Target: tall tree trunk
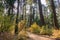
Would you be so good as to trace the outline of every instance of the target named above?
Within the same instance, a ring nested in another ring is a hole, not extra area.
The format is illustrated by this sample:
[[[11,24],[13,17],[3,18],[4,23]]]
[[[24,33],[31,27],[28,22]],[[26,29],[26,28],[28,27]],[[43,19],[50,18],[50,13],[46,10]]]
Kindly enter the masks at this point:
[[[8,17],[11,13],[10,12],[11,8],[9,6],[8,13]]]
[[[41,24],[44,25],[45,24],[43,15],[42,11],[42,7],[41,0],[38,0],[39,10],[40,16]]]
[[[33,0],[34,7],[33,5],[32,8],[32,17],[33,15],[32,19],[33,17],[33,23],[34,21],[34,17],[36,13],[34,12],[36,12],[35,8],[37,1],[38,0]]]
[[[33,25],[32,24],[32,18],[33,20],[32,13],[32,8],[30,4],[30,10],[29,21],[29,26]]]
[[[52,0],[50,0],[50,3],[53,15],[54,27],[57,27],[55,28],[59,29],[58,24],[58,22],[55,9],[54,1]]]
[[[17,10],[16,21],[15,30],[15,34],[18,34],[18,21],[19,9],[19,5],[20,1],[18,0],[17,0],[18,6],[17,5]]]
[[[12,11],[12,15],[13,13],[13,6],[12,9],[11,8]]]
[[[34,23],[34,18],[35,12],[34,7],[32,11],[33,11],[32,17],[33,16],[32,18]]]

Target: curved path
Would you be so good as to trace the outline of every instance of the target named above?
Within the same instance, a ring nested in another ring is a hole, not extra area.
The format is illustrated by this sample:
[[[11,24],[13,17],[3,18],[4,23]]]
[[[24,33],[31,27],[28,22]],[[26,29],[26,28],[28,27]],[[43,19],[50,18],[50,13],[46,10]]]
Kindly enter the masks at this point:
[[[30,38],[34,40],[56,40],[51,38],[45,37],[44,37],[34,34],[27,32],[27,33],[29,37]]]

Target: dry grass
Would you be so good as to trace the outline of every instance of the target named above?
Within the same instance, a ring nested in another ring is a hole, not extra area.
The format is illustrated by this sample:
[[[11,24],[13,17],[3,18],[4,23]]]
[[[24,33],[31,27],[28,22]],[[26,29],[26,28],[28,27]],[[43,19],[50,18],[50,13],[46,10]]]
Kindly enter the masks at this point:
[[[29,38],[26,31],[24,30],[23,30],[19,32],[18,37],[19,40],[29,40]]]
[[[54,38],[60,38],[60,30],[53,29],[53,31],[52,29],[53,33],[51,37]]]
[[[22,20],[22,21],[18,23],[18,32],[19,32],[24,28],[26,23],[25,24],[25,20]]]

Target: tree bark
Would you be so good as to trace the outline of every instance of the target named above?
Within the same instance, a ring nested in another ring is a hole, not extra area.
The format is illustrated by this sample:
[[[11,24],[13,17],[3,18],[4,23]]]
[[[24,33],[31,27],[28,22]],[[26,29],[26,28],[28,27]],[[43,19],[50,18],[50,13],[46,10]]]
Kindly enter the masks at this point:
[[[43,25],[45,25],[44,19],[43,15],[42,8],[41,0],[38,0],[39,10],[40,18],[42,26]]]
[[[9,6],[8,13],[8,17],[10,14],[10,12],[11,8]]]
[[[58,22],[56,14],[57,14],[55,8],[54,1],[52,0],[50,0],[50,3],[53,15],[54,27],[58,29],[59,29],[58,24]]]
[[[20,4],[19,0],[17,0],[18,6],[17,5],[17,10],[16,21],[15,30],[15,34],[18,34],[18,22],[19,10],[19,2]]]

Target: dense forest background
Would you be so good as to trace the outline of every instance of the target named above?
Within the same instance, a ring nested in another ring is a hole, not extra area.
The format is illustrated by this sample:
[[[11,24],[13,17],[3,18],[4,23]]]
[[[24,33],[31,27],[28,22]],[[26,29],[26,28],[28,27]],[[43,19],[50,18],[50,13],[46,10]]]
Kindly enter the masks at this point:
[[[26,39],[26,35],[24,35],[28,32],[34,33],[40,35],[46,35],[50,36],[51,35],[52,37],[53,33],[55,38],[60,38],[59,34],[60,36],[60,0],[45,0],[46,5],[45,3],[45,5],[41,3],[43,2],[40,0],[0,0],[0,33],[2,34],[6,34],[7,33],[8,34],[7,37],[9,34],[8,33],[12,34],[10,36],[14,35],[15,36],[16,36],[16,40],[19,40],[17,39],[19,38],[19,39],[23,40],[24,38],[23,37],[25,37],[26,40],[28,39]],[[18,38],[17,37],[18,35],[19,37]],[[13,40],[15,38],[11,39]],[[6,37],[2,38],[3,39]],[[21,36],[22,34],[23,36]]]

